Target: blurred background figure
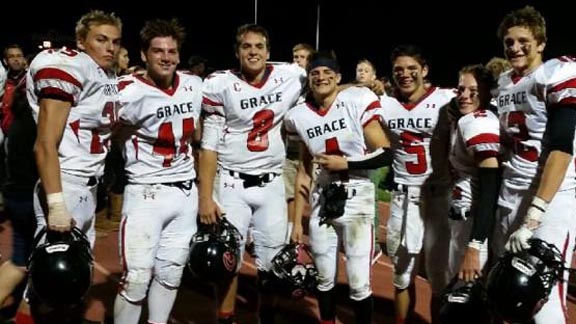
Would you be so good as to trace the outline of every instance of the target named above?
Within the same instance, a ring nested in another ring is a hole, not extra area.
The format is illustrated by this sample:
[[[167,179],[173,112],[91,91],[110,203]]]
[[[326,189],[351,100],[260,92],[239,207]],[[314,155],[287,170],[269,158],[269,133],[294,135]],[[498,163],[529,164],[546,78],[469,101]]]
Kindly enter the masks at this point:
[[[509,61],[501,57],[492,57],[485,65],[486,69],[488,69],[492,74],[495,80],[498,80],[499,76],[504,72],[511,69],[512,67]]]
[[[196,75],[202,78],[204,78],[207,74],[207,67],[206,65],[208,61],[207,59],[201,56],[191,56],[188,61],[188,70],[190,74]]]
[[[299,43],[294,46],[292,50],[293,56],[293,62],[297,64],[301,67],[306,69],[310,56],[315,52],[314,48],[310,45],[305,43]]]
[[[33,189],[38,177],[33,151],[33,147],[36,137],[36,124],[32,117],[31,110],[26,97],[25,77],[27,64],[22,49],[19,45],[10,45],[4,49],[4,62],[8,67],[7,80],[5,84],[1,110],[2,121],[1,125],[4,136],[4,142],[2,146],[2,195],[4,200],[5,212],[12,228],[12,254],[10,259],[5,261],[0,267],[0,305],[2,309],[0,316],[0,324],[3,316],[7,319],[13,316],[22,296],[26,275],[26,265],[32,249],[36,222],[33,206]]]
[[[119,76],[129,74],[129,72],[128,72],[130,60],[128,51],[125,47],[121,47],[119,52],[115,66],[115,71],[118,77]]]
[[[377,75],[376,77],[377,72],[375,67],[373,63],[366,59],[362,59],[357,63],[356,70],[356,82],[365,83],[371,81],[373,81],[377,79]]]

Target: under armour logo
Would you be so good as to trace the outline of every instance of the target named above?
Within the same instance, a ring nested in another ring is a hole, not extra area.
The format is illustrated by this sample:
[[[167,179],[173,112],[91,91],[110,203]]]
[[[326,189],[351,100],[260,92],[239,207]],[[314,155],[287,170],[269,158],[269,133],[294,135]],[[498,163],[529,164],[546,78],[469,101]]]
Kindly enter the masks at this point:
[[[147,199],[154,200],[155,200],[155,194],[153,193],[144,193],[143,196],[144,200],[149,200]]]
[[[235,184],[234,183],[230,184],[225,182],[224,184],[224,188],[229,188],[227,187],[234,188],[235,188]]]
[[[80,196],[79,199],[79,203],[86,202],[88,201],[88,196]]]
[[[186,91],[191,91],[189,92],[193,91],[193,87],[191,85],[189,86],[185,86],[182,88]]]

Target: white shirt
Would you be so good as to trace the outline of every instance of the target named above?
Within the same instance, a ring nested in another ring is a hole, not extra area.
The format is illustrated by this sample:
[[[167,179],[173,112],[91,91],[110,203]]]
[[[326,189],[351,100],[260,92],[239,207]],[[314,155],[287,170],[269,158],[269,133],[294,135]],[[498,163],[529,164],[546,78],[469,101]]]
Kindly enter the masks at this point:
[[[123,151],[128,179],[129,183],[139,183],[144,184],[173,182],[189,180],[196,178],[191,144],[194,131],[197,127],[201,110],[202,94],[202,80],[197,76],[177,72],[171,90],[160,89],[142,77],[137,75],[124,76],[119,79],[119,95],[121,107],[119,117],[121,123],[137,127],[136,134],[124,143]]]
[[[254,85],[245,82],[237,70],[229,70],[216,72],[206,78],[204,88],[203,108],[205,116],[204,132],[202,142],[203,148],[218,152],[218,163],[222,168],[254,175],[270,172],[281,172],[285,157],[285,149],[281,134],[281,124],[287,111],[296,104],[302,90],[305,80],[305,70],[295,65],[267,65],[267,71],[261,83]]]
[[[458,121],[456,127],[452,130],[450,156],[449,155],[450,162],[457,175],[455,182],[455,193],[461,197],[453,197],[459,200],[467,206],[471,206],[473,188],[478,188],[478,162],[490,157],[498,157],[500,146],[500,127],[498,118],[495,114],[488,110],[479,109],[463,116]]]
[[[566,102],[572,104],[576,102],[576,63],[566,56],[547,61],[529,74],[522,77],[515,76],[512,70],[500,75],[495,96],[502,130],[503,141],[509,154],[503,163],[504,171],[503,177],[512,184],[520,189],[529,187],[542,166],[548,153],[543,151],[547,139],[544,135],[548,119],[547,110],[554,109],[555,104]],[[573,160],[561,186],[561,190],[569,189],[576,187],[576,174]]]
[[[117,88],[116,77],[112,72],[103,70],[90,56],[83,52],[63,48],[59,50],[48,49],[39,53],[31,63],[26,77],[27,95],[29,103],[33,110],[34,117],[37,121],[39,110],[39,101],[42,97],[55,98],[72,104],[58,151],[61,171],[65,173],[84,177],[99,176],[103,174],[104,160],[106,155],[111,123],[115,121],[117,108]]]
[[[437,127],[440,110],[443,106],[447,105],[455,95],[454,90],[437,88],[433,87],[417,102],[403,104],[393,97],[382,96],[380,100],[382,106],[381,113],[382,119],[387,126],[391,133],[391,142],[394,153],[393,169],[396,183],[406,185],[422,185],[433,172],[433,152],[431,152],[431,142]]]
[[[311,155],[323,154],[335,154],[348,157],[358,157],[366,155],[367,151],[364,135],[364,128],[371,120],[379,120],[378,111],[381,107],[377,96],[366,87],[351,87],[339,92],[331,106],[327,110],[321,111],[312,104],[307,102],[297,105],[288,112],[284,122],[288,134],[297,134],[300,139],[307,147]],[[322,169],[318,177],[318,184],[323,185],[340,179],[338,175]],[[367,179],[367,170],[350,170],[349,175],[350,181]]]

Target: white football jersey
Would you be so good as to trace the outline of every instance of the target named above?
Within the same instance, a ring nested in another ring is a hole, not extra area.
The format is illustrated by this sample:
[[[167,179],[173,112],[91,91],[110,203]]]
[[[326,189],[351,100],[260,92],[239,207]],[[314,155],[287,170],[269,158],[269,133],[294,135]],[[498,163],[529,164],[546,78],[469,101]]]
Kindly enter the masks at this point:
[[[122,124],[136,126],[136,134],[124,143],[125,169],[127,173],[129,183],[145,184],[174,182],[195,179],[195,174],[191,143],[200,116],[202,99],[202,80],[197,76],[176,72],[175,79],[171,90],[160,89],[141,76],[133,74],[119,78],[119,96],[121,108],[119,112],[119,119]]]
[[[31,63],[27,75],[26,83],[28,100],[32,108],[35,120],[37,120],[39,111],[39,99],[44,97],[55,98],[72,103],[72,105],[58,150],[61,172],[83,177],[99,176],[103,174],[104,160],[106,155],[111,123],[115,122],[117,109],[117,83],[115,75],[102,69],[90,56],[83,52],[63,48],[59,50],[50,49],[39,53]]]
[[[394,150],[394,161],[393,166],[395,182],[405,185],[422,185],[433,172],[432,163],[431,140],[435,132],[441,108],[449,103],[451,99],[455,97],[455,91],[451,89],[445,89],[432,87],[417,103],[407,103],[403,104],[393,97],[382,96],[380,99],[382,107],[380,110],[383,121],[391,132],[391,143]]]
[[[203,112],[205,116],[204,132],[201,147],[218,152],[218,163],[224,168],[235,171],[256,175],[268,172],[281,172],[285,156],[285,149],[281,134],[281,125],[287,111],[296,104],[305,83],[305,70],[293,64],[267,65],[266,74],[262,82],[256,85],[252,85],[244,81],[239,71],[235,70],[229,70],[216,72],[206,78],[204,86]]]
[[[490,157],[497,157],[499,153],[500,141],[500,127],[498,118],[495,114],[488,110],[480,109],[463,116],[459,119],[456,127],[452,130],[450,155],[449,157],[451,165],[457,175],[455,183],[455,192],[458,196],[457,199],[470,206],[472,199],[472,188],[477,188],[477,162]]]
[[[2,97],[4,93],[4,89],[7,78],[7,73],[3,65],[1,63],[0,66],[0,97]]]
[[[504,168],[504,177],[520,188],[528,188],[539,171],[547,156],[547,152],[543,152],[543,144],[548,140],[544,136],[547,120],[547,109],[554,109],[554,105],[565,102],[570,103],[576,102],[576,64],[571,58],[562,57],[547,61],[529,74],[522,77],[515,76],[512,70],[500,75],[496,97],[503,138],[502,142],[509,154],[503,164]],[[576,172],[572,161],[567,171],[561,190],[569,189],[576,187]]]
[[[366,155],[367,151],[364,135],[364,126],[374,119],[379,119],[378,111],[381,106],[377,96],[366,87],[351,87],[339,92],[329,109],[321,111],[310,102],[299,104],[288,112],[285,119],[285,126],[288,133],[298,135],[313,156],[320,153],[341,155],[348,157],[358,157]],[[320,186],[340,179],[341,175],[321,169],[317,179]],[[367,180],[367,170],[354,170],[349,172],[349,180],[359,179]]]

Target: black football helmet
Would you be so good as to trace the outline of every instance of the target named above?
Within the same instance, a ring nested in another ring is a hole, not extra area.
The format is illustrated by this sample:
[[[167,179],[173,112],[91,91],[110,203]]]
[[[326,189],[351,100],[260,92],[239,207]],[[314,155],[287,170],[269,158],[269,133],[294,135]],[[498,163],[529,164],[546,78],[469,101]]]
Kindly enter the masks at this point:
[[[559,251],[554,245],[533,237],[530,241],[531,248],[517,253],[505,253],[492,268],[488,276],[487,285],[487,294],[497,313],[507,322],[529,322],[547,301],[550,293],[557,281],[561,280],[564,270],[564,261]]]
[[[303,297],[309,292],[316,288],[317,282],[318,272],[314,264],[310,253],[307,247],[302,244],[288,244],[279,251],[274,257],[271,262],[272,263],[270,271],[272,275],[271,282],[277,292],[286,296],[297,299]]]
[[[485,290],[480,279],[470,282],[465,282],[457,279],[457,276],[450,284],[442,296],[439,317],[440,323],[445,324],[458,324],[462,323],[477,324],[484,324],[491,323],[492,318],[486,296]]]
[[[45,228],[40,231],[35,238],[37,247],[33,251],[29,260],[28,269],[32,292],[37,299],[46,304],[53,305],[72,305],[81,303],[86,296],[92,284],[93,272],[93,258],[90,244],[82,231],[75,227],[69,232],[61,233],[49,231]],[[44,243],[38,244],[44,238]]]
[[[236,274],[238,270],[241,258],[240,253],[240,244],[242,236],[234,225],[229,222],[226,218],[222,217],[217,224],[201,226],[198,231],[192,238],[190,245],[190,255],[188,263],[188,268],[196,278],[217,284],[226,282],[232,279]]]

